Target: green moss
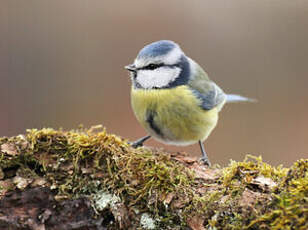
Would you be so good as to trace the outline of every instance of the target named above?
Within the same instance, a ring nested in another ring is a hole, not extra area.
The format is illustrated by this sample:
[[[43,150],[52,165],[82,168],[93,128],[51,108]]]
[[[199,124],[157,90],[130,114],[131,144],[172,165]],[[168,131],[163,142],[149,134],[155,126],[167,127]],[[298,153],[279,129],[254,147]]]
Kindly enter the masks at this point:
[[[210,192],[206,193],[201,196],[194,196],[190,205],[185,209],[186,217],[189,218],[191,213],[196,213],[201,216],[205,217],[204,225],[211,229],[307,229],[307,223],[308,219],[307,212],[307,197],[308,189],[307,185],[308,181],[307,176],[307,160],[302,160],[295,163],[293,167],[289,170],[281,166],[274,167],[262,162],[262,158],[248,155],[243,162],[239,162],[231,161],[230,165],[224,169],[214,192]],[[255,178],[257,178],[261,175],[274,181],[278,184],[274,189],[266,191],[261,190],[257,187],[253,187]],[[245,200],[241,202],[244,199],[249,199],[243,192],[248,189],[258,195],[253,206],[245,206]],[[260,227],[264,222],[264,227]],[[285,188],[280,190],[277,188]]]
[[[279,181],[287,174],[287,169],[282,167],[283,166],[274,167],[270,165],[263,162],[261,156],[258,157],[250,155],[247,155],[243,162],[237,162],[232,160],[229,166],[223,170],[223,176],[222,181],[225,186],[228,186],[233,184],[237,181],[248,183],[254,178],[261,175],[265,177],[270,178],[274,181]]]
[[[170,160],[170,156],[163,152],[157,151],[153,153],[153,151],[145,148],[134,149],[124,140],[114,135],[107,134],[105,130],[100,131],[82,129],[66,132],[61,130],[45,129],[39,130],[35,129],[28,130],[24,140],[27,142],[27,148],[13,156],[1,152],[0,165],[4,170],[10,167],[26,167],[47,179],[52,189],[57,193],[56,198],[61,199],[75,198],[86,195],[97,194],[102,190],[109,191],[116,196],[120,198],[129,207],[133,206],[141,210],[148,210],[155,215],[170,215],[167,213],[159,213],[158,206],[161,201],[161,197],[171,192],[178,194],[184,194],[189,190],[189,186],[193,179],[193,173],[182,165],[175,161]],[[16,143],[16,138],[1,139],[1,143]],[[30,165],[26,162],[32,162]]]
[[[145,148],[134,149],[124,140],[114,135],[109,134],[98,126],[88,130],[83,128],[66,132],[62,130],[44,129],[40,130],[34,129],[28,130],[26,135],[9,138],[0,138],[0,164],[1,180],[8,180],[19,181],[20,177],[43,178],[56,195],[56,199],[73,199],[82,196],[87,196],[93,200],[94,205],[105,207],[106,201],[110,206],[110,197],[116,197],[118,202],[123,203],[129,210],[137,215],[148,213],[155,222],[157,228],[179,228],[187,226],[192,216],[199,216],[203,218],[205,227],[215,229],[306,229],[308,220],[307,213],[308,182],[307,173],[308,164],[306,159],[298,161],[289,169],[278,167],[273,167],[263,162],[261,157],[247,156],[243,162],[231,161],[229,166],[219,171],[218,177],[214,180],[204,180],[196,178],[194,171],[189,169],[162,151]],[[256,183],[258,178],[267,178],[276,186],[263,188]],[[27,187],[28,180],[22,184],[21,188]],[[2,183],[0,189],[6,191]]]
[[[289,170],[286,177],[282,181],[273,194],[273,200],[270,204],[271,208],[262,215],[258,217],[249,224],[246,228],[254,228],[259,225],[270,226],[263,229],[303,229],[301,230],[308,229],[308,160],[298,160]]]

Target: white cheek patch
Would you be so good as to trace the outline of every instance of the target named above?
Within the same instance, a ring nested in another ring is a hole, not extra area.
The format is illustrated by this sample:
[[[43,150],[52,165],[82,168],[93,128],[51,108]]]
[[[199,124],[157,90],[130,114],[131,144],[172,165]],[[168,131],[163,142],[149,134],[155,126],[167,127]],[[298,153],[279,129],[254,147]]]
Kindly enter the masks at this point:
[[[136,80],[143,88],[147,89],[156,88],[160,88],[168,86],[168,84],[174,81],[179,75],[181,71],[181,69],[176,67],[172,68],[166,67],[161,67],[154,70],[139,70],[137,74]]]

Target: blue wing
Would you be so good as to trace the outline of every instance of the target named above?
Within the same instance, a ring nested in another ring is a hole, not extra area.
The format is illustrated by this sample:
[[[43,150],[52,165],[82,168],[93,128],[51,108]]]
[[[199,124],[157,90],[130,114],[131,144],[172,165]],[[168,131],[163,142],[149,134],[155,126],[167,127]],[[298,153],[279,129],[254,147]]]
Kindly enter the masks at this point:
[[[217,100],[216,92],[213,90],[209,91],[205,94],[200,93],[198,90],[192,89],[191,89],[194,94],[202,103],[201,102],[201,107],[205,110],[209,110],[215,107],[221,103],[219,102],[221,101]]]
[[[216,85],[213,81],[210,80],[207,74],[197,63],[192,60],[191,61],[192,65],[194,65],[194,68],[193,73],[188,84],[194,95],[201,101],[201,105],[200,105],[204,110],[208,110],[212,109],[216,107],[217,107],[219,111],[223,106],[226,100],[226,95],[220,87]]]

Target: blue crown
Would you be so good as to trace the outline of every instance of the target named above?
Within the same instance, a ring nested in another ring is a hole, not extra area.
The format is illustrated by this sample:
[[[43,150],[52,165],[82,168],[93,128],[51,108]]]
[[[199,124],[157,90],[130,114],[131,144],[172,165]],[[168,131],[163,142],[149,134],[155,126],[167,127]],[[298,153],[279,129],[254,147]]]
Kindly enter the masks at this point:
[[[138,59],[141,58],[145,58],[161,56],[165,55],[168,53],[178,45],[172,41],[166,40],[162,40],[160,41],[154,42],[150,44],[145,46],[139,53],[137,57]]]

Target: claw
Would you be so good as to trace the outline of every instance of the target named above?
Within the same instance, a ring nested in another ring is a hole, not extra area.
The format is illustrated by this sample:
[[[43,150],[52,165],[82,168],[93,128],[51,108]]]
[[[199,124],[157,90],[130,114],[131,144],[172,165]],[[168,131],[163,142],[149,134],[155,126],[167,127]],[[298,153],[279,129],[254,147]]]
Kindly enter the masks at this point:
[[[143,146],[143,142],[140,142],[137,141],[133,142],[127,142],[134,148],[142,147]]]
[[[210,167],[211,165],[211,164],[208,158],[206,157],[202,157],[198,160],[206,166]]]
[[[138,141],[132,142],[127,142],[134,148],[142,147],[144,142],[150,138],[152,136],[146,136],[142,138],[137,140]]]

